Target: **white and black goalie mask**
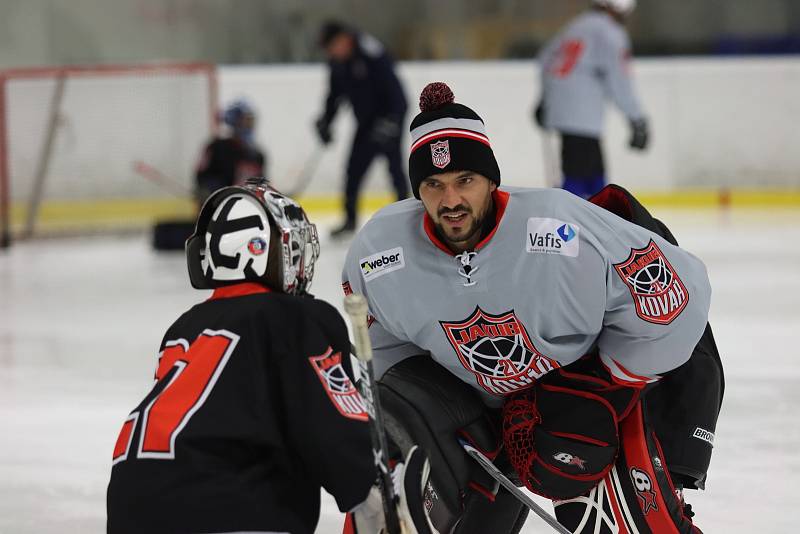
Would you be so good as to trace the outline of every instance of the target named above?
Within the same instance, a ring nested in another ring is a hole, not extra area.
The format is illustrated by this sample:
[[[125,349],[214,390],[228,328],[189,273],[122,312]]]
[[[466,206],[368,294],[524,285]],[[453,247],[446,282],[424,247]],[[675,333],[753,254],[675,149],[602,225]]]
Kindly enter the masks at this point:
[[[195,232],[187,242],[186,249],[190,278],[195,288],[208,289],[239,281],[253,281],[265,283],[276,290],[291,294],[305,293],[311,284],[315,262],[319,254],[319,244],[315,226],[309,222],[302,208],[294,201],[269,187],[265,179],[251,179],[242,187],[227,187],[216,192],[207,200],[200,212]]]
[[[201,259],[206,276],[212,280],[220,282],[226,282],[242,280],[255,280],[266,276],[270,241],[270,225],[262,203],[256,198],[247,194],[232,194],[224,198],[217,206],[206,228],[204,253]]]
[[[276,227],[279,239],[278,246],[279,253],[275,259],[280,262],[280,283],[282,291],[292,294],[301,294],[307,292],[313,279],[315,262],[319,256],[320,248],[316,226],[309,221],[303,209],[293,200],[272,189],[268,189],[264,193],[265,204]]]

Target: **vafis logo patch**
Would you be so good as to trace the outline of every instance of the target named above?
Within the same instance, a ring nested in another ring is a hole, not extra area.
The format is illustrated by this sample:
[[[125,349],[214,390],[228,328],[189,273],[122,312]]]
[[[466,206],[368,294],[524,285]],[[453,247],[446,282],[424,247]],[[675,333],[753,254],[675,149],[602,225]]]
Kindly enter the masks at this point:
[[[527,220],[526,252],[530,253],[541,253],[562,255],[572,257],[577,257],[579,253],[579,227],[575,224],[551,218],[532,217]]]
[[[342,366],[342,354],[338,352],[334,353],[329,346],[323,355],[309,357],[309,361],[319,377],[323,387],[336,409],[345,417],[362,421],[368,421],[368,415],[364,401]]]
[[[649,475],[646,471],[634,467],[630,469],[630,475],[633,486],[640,501],[640,505],[645,516],[652,510],[658,511],[658,505],[656,500],[657,494],[655,493],[652,481]]]
[[[451,156],[449,148],[449,140],[443,140],[437,142],[431,143],[430,146],[432,161],[434,166],[440,169],[444,169],[451,161]]]
[[[634,300],[637,314],[643,320],[657,324],[670,324],[685,308],[689,299],[689,295],[683,283],[677,273],[656,244],[652,239],[645,248],[632,250],[627,260],[614,266],[619,275],[628,287]]]
[[[405,267],[402,247],[397,247],[392,249],[386,250],[361,259],[359,263],[365,282],[368,282],[385,274]]]
[[[475,375],[480,386],[489,393],[496,395],[505,395],[529,387],[536,379],[559,366],[556,362],[539,353],[532,343],[524,326],[519,320],[513,310],[497,315],[488,314],[476,306],[472,314],[464,320],[455,322],[439,322],[463,366]]]

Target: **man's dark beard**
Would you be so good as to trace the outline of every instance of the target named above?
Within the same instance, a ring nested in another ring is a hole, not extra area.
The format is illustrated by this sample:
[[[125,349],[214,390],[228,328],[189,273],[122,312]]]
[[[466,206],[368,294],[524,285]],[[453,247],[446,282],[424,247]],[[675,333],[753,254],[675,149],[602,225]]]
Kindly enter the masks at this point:
[[[448,238],[441,223],[434,224],[437,236],[444,242],[461,243],[469,240],[475,236],[476,232],[481,232],[481,239],[489,234],[495,226],[495,207],[493,202],[482,218],[476,218],[468,231],[464,233],[463,237],[454,239]],[[459,205],[453,208],[441,208],[438,212],[438,216],[440,220],[444,214],[462,211],[470,215],[474,214],[471,209],[463,205]]]

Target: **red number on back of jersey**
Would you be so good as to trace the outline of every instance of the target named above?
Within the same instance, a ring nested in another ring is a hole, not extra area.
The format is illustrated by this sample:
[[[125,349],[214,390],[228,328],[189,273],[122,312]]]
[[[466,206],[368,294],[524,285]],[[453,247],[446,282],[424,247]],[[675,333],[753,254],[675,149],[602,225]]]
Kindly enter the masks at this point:
[[[216,383],[238,342],[240,336],[224,330],[215,331],[206,329],[191,345],[184,339],[167,342],[159,362],[155,377],[158,382],[166,378],[172,369],[176,368],[169,381],[160,392],[142,411],[140,436],[137,454],[138,458],[174,459],[176,439],[191,418],[202,406]],[[113,457],[115,463],[126,459],[130,448],[134,430],[139,418],[139,412],[133,412],[123,426],[116,444]]]
[[[583,41],[578,39],[564,41],[560,46],[556,62],[551,71],[553,75],[560,78],[564,78],[568,76],[574,68],[583,53],[585,46]]]

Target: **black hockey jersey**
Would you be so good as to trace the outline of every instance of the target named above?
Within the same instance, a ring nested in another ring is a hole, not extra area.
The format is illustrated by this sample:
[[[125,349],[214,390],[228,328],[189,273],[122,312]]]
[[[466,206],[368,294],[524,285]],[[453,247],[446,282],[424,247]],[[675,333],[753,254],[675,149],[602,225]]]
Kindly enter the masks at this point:
[[[217,189],[224,187],[242,184],[245,179],[254,176],[266,176],[266,158],[263,152],[256,146],[247,144],[235,138],[216,138],[207,145],[197,166],[196,175],[197,194],[201,201]]]
[[[107,499],[108,533],[289,532],[293,534],[313,533],[319,517],[321,486],[334,496],[341,511],[348,511],[364,500],[375,478],[365,406],[353,383],[349,358],[350,344],[345,324],[334,308],[323,301],[275,293],[257,284],[243,283],[217,289],[210,299],[191,308],[170,327],[163,340],[153,388],[126,419],[115,447]]]

